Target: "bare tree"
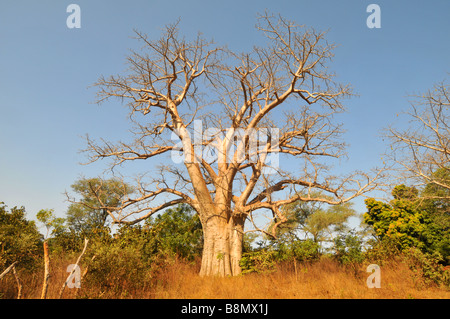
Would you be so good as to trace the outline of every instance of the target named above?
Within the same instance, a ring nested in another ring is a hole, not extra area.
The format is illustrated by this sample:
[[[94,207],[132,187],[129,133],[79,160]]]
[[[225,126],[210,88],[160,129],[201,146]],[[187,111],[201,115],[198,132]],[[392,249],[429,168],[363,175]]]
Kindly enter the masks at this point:
[[[417,186],[426,185],[432,185],[446,191],[439,193],[442,199],[450,200],[450,99],[449,86],[441,83],[434,86],[434,88],[421,96],[415,96],[417,100],[411,103],[411,111],[407,113],[410,120],[410,126],[404,130],[400,130],[392,127],[388,130],[387,136],[392,140],[390,157],[392,158],[401,172],[400,176]],[[433,191],[433,196],[435,197],[439,194]]]
[[[99,102],[115,97],[128,104],[135,141],[114,143],[103,141],[97,142],[87,137],[90,162],[106,158],[111,159],[111,169],[123,163],[160,157],[166,163],[160,167],[159,176],[137,178],[135,197],[124,196],[117,207],[108,207],[101,202],[101,187],[92,190],[99,200],[99,208],[107,210],[115,223],[136,223],[170,206],[185,202],[193,207],[200,217],[204,233],[204,245],[200,275],[239,275],[245,220],[253,222],[256,228],[276,237],[276,227],[287,220],[280,207],[296,201],[318,201],[330,204],[342,204],[373,189],[379,173],[371,176],[358,172],[341,178],[331,174],[331,160],[344,156],[345,143],[339,139],[343,129],[340,124],[335,124],[332,116],[343,111],[342,99],[351,95],[350,87],[335,83],[333,74],[328,71],[327,64],[332,58],[334,45],[326,43],[325,34],[297,25],[283,18],[265,14],[258,18],[257,28],[267,39],[266,47],[256,47],[249,53],[236,53],[205,40],[199,35],[190,42],[179,35],[177,24],[167,26],[160,40],[151,40],[145,35],[136,31],[137,38],[144,46],[141,52],[133,51],[128,58],[129,74],[122,76],[101,77],[97,83]],[[270,212],[274,221],[269,231],[258,227],[253,213],[261,211]],[[183,163],[174,163],[174,156],[182,152]],[[294,172],[281,170],[290,166]]]

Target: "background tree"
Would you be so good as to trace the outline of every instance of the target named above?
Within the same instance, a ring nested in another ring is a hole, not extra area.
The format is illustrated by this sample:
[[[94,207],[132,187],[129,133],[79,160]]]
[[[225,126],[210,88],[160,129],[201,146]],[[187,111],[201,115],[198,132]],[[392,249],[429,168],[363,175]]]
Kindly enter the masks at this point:
[[[168,207],[182,203],[188,204],[196,211],[202,224],[204,241],[200,275],[239,275],[245,221],[249,220],[258,227],[253,213],[268,211],[277,222],[271,230],[271,235],[276,237],[276,228],[287,220],[280,208],[284,205],[297,201],[311,202],[318,201],[333,205],[346,202],[374,188],[374,178],[359,172],[340,177],[331,174],[331,160],[344,156],[345,143],[340,139],[341,125],[334,123],[333,117],[344,110],[341,100],[351,94],[349,87],[335,82],[327,66],[333,55],[334,46],[325,40],[325,34],[297,25],[285,19],[264,14],[258,18],[257,28],[265,37],[267,41],[264,47],[254,47],[250,53],[236,53],[205,40],[199,35],[189,41],[179,35],[177,24],[168,26],[160,39],[152,40],[137,31],[137,38],[143,45],[143,51],[133,51],[127,60],[129,67],[127,74],[100,78],[97,83],[99,103],[115,97],[127,104],[135,138],[132,142],[97,142],[88,137],[87,142],[91,162],[106,158],[112,159],[111,169],[128,162],[158,157],[165,163],[160,166],[160,177],[152,173],[153,178],[137,177],[136,196],[122,198],[118,205],[108,206],[97,192],[93,192],[100,204],[95,208],[107,212],[115,223],[136,223]],[[282,170],[273,159],[273,154],[281,154],[295,169],[291,172]],[[169,165],[173,156],[177,151],[183,154],[183,164]],[[255,141],[251,134],[256,131],[265,133],[262,139]],[[205,156],[205,146],[215,150],[217,156]],[[329,196],[313,196],[317,190]],[[201,139],[191,138],[200,133]]]
[[[54,215],[54,210],[52,209],[41,209],[36,215],[37,220],[42,223],[45,227],[46,228],[46,232],[45,239],[49,239],[49,236],[53,236],[61,233],[65,231],[65,219],[63,218],[59,218]]]
[[[428,183],[423,189],[421,193],[421,207],[429,212],[435,223],[439,225],[448,232],[450,232],[450,189],[439,185],[435,183]],[[438,169],[437,171],[433,173],[433,177],[442,181],[446,184],[450,184],[450,171],[442,169]]]
[[[170,253],[186,259],[191,260],[201,255],[203,243],[203,236],[201,224],[198,215],[194,212],[192,208],[184,204],[180,204],[175,207],[167,209],[161,214],[146,221],[145,225],[158,231],[155,237],[159,244],[161,251]]]
[[[450,264],[450,189],[441,186],[434,183],[429,183],[422,189],[419,204],[420,208],[428,212],[430,217],[435,225],[441,230],[441,237],[436,248],[443,257],[447,264]],[[433,175],[440,180],[447,184],[450,184],[450,173],[448,170],[438,169]]]
[[[401,173],[400,176],[408,182],[418,187],[427,185],[428,189],[440,189],[440,192],[422,192],[423,198],[439,199],[446,201],[450,200],[450,97],[449,86],[442,83],[434,86],[434,89],[429,91],[421,96],[416,97],[417,100],[411,103],[411,107],[412,111],[407,113],[411,123],[409,128],[402,130],[391,127],[388,131],[387,136],[392,142],[391,147],[392,153],[388,154],[392,160],[396,163]]]
[[[108,226],[107,220],[109,215],[106,208],[99,208],[99,206],[109,207],[111,209],[120,205],[124,197],[130,195],[134,191],[132,187],[116,178],[104,180],[97,178],[79,178],[71,187],[74,192],[82,198],[79,201],[70,205],[67,211],[67,224],[69,229],[82,237],[92,235],[93,231],[102,229]]]
[[[420,96],[416,96],[411,105],[411,111],[407,113],[410,120],[410,126],[406,129],[402,130],[392,127],[388,131],[387,137],[390,138],[392,152],[388,155],[396,164],[402,181],[414,186],[419,189],[420,207],[428,213],[433,222],[442,232],[439,251],[445,256],[449,256],[450,250],[450,133],[450,97],[449,86],[443,82],[435,85],[433,89]]]
[[[26,213],[24,207],[12,207],[8,213],[7,206],[2,202],[0,202],[0,269],[4,269],[5,266],[7,266],[16,261],[18,262],[18,267],[31,268],[36,267],[36,261],[41,258],[42,246],[41,244],[42,236],[39,232],[34,221],[30,221],[25,218]]]
[[[428,212],[420,208],[417,200],[418,191],[413,187],[408,187],[404,185],[399,185],[394,188],[392,192],[394,199],[388,204],[370,198],[365,201],[368,211],[364,215],[364,222],[369,225],[372,225],[379,239],[391,243],[401,250],[406,250],[412,247],[416,247],[425,252],[431,252],[435,250],[442,237],[442,229],[435,224],[430,217]]]
[[[109,291],[122,291],[124,287],[117,285],[119,281],[135,288],[145,286],[148,290],[148,279],[159,273],[166,271],[166,267],[177,258],[192,262],[201,256],[202,246],[202,235],[201,224],[197,215],[188,205],[178,205],[163,212],[157,216],[147,219],[144,224],[129,225],[125,224],[120,226],[114,236],[103,240],[94,240],[87,253],[90,257],[95,255],[94,261],[89,264],[89,272],[86,278],[88,283],[105,288]]]
[[[287,222],[279,226],[277,232],[277,236],[284,235],[288,235],[298,240],[302,237],[305,239],[309,237],[316,243],[321,244],[324,242],[333,242],[334,235],[347,229],[345,224],[348,220],[348,218],[355,215],[355,211],[352,207],[352,203],[348,202],[338,205],[331,206],[320,202],[304,202],[298,201],[282,207],[282,210],[287,219]]]

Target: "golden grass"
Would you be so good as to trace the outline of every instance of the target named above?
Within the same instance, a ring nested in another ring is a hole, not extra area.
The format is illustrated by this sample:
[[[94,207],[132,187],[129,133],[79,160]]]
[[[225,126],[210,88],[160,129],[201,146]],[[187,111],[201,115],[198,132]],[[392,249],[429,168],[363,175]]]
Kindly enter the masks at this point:
[[[399,298],[450,298],[450,290],[441,287],[426,285],[420,280],[414,278],[413,274],[407,265],[399,263],[383,266],[381,273],[381,288],[368,288],[366,284],[367,277],[371,274],[365,272],[365,267],[355,270],[350,267],[343,267],[332,260],[324,259],[316,263],[297,266],[297,272],[287,265],[280,265],[275,272],[268,274],[249,274],[244,276],[225,278],[214,277],[210,278],[203,278],[197,275],[196,269],[179,264],[165,272],[165,284],[160,287],[145,297],[156,298],[182,298],[189,299],[194,298],[249,299],[267,299],[330,298],[334,299]]]
[[[180,299],[281,299],[306,298],[361,299],[386,298],[450,299],[450,292],[449,288],[426,284],[421,277],[414,274],[404,262],[385,262],[381,267],[381,288],[367,288],[366,279],[370,274],[365,271],[367,264],[363,264],[357,268],[345,267],[328,258],[324,258],[314,263],[308,264],[297,264],[296,271],[292,264],[287,263],[278,265],[276,271],[266,274],[251,274],[235,277],[199,277],[198,272],[199,268],[198,264],[189,264],[179,261],[170,262],[157,276],[148,276],[148,282],[141,283],[137,286],[132,283],[118,281],[113,289],[106,289],[83,281],[80,289],[66,289],[62,298],[123,298]],[[67,276],[66,268],[69,263],[61,259],[51,260],[51,274],[48,291],[48,298],[57,298],[59,291]],[[40,298],[43,272],[29,273],[19,272],[23,286],[23,298]],[[16,283],[14,277],[9,274],[0,281],[0,298],[15,298],[17,291]]]

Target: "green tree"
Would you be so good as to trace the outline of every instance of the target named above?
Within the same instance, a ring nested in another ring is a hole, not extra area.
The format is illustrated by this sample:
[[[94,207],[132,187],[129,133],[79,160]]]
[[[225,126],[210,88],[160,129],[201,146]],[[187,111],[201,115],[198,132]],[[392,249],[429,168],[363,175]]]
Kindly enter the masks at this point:
[[[37,220],[43,224],[46,229],[46,233],[44,237],[46,241],[48,241],[51,251],[66,251],[77,251],[82,248],[84,238],[80,236],[68,227],[67,223],[67,219],[63,218],[56,217],[53,209],[44,209],[39,211],[36,215]]]
[[[274,270],[276,261],[291,261],[296,269],[296,262],[312,261],[319,257],[322,249],[322,243],[326,241],[334,242],[333,238],[336,234],[346,230],[345,222],[355,213],[350,202],[339,205],[327,205],[316,202],[307,202],[297,201],[282,207],[283,213],[287,220],[276,229],[276,239],[271,236],[265,237],[271,239],[266,243],[262,243],[258,249],[250,251],[244,253],[240,263],[244,273],[255,272],[264,272]],[[269,232],[277,221],[276,220],[269,227]],[[320,196],[320,194],[315,194],[312,196]]]
[[[299,231],[304,233],[306,237],[312,237],[312,240],[319,245],[326,241],[333,241],[334,233],[345,230],[345,223],[349,217],[354,216],[355,212],[350,202],[345,203],[338,205],[325,205],[321,203],[308,203],[297,201],[282,208],[288,219],[286,223],[278,227],[278,236],[284,237],[288,236],[294,239],[299,239],[298,235]]]
[[[197,256],[201,255],[203,244],[203,235],[201,223],[199,217],[191,207],[185,204],[181,204],[173,208],[167,209],[164,213],[159,215],[154,218],[150,218],[146,224],[154,229],[158,230],[156,239],[157,238],[162,251],[167,251],[173,254],[176,254],[184,258],[192,259]]]
[[[348,264],[355,265],[362,262],[364,259],[362,236],[353,230],[345,233],[340,233],[334,240],[334,246],[335,256],[338,261],[344,264]]]
[[[98,209],[97,207],[102,206],[112,208],[117,207],[125,196],[133,193],[134,189],[127,184],[117,178],[113,178],[105,180],[98,178],[81,178],[74,183],[71,187],[74,192],[81,196],[81,200],[74,202],[67,194],[69,201],[73,201],[69,207],[67,213],[67,222],[69,229],[82,236],[92,235],[95,230],[100,230],[108,225],[107,221],[109,216],[106,208]]]
[[[34,221],[30,221],[25,218],[26,213],[24,207],[12,207],[8,213],[7,206],[2,202],[0,202],[0,269],[8,265],[15,261],[18,261],[20,266],[27,268],[31,268],[35,266],[36,257],[37,259],[41,252],[41,244],[42,236],[39,232]]]
[[[354,216],[355,213],[351,206],[351,203],[344,203],[344,204],[333,206],[331,206],[324,210],[319,210],[307,218],[304,225],[303,230],[309,233],[313,236],[313,240],[318,243],[328,240],[333,240],[333,233],[341,231],[345,229],[345,223],[349,217]]]
[[[49,236],[54,236],[63,233],[65,230],[65,219],[63,218],[59,218],[54,215],[54,210],[52,209],[41,209],[36,215],[37,220],[41,222],[46,228],[46,234],[45,236],[46,240]]]
[[[442,235],[441,239],[437,245],[437,249],[444,258],[447,264],[450,264],[450,189],[441,185],[450,185],[450,171],[447,169],[438,169],[433,174],[433,179],[439,182],[435,183],[429,183],[425,186],[420,195],[420,207],[428,212],[431,219],[442,231]]]
[[[411,247],[416,247],[425,252],[430,252],[435,248],[440,239],[441,234],[441,230],[432,220],[427,212],[419,207],[417,203],[417,197],[418,191],[414,188],[403,185],[399,185],[393,189],[392,194],[394,198],[389,204],[378,201],[372,198],[366,199],[365,203],[368,211],[364,215],[364,222],[369,225],[373,226],[375,232],[379,239],[383,241],[388,241],[394,244],[401,250],[405,250]]]

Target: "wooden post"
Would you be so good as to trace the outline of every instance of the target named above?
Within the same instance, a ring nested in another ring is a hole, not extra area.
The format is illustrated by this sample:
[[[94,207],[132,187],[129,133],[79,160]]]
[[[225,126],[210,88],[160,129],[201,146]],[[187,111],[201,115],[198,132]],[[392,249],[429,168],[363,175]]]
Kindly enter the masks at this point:
[[[296,281],[298,281],[298,277],[297,264],[295,257],[294,258],[294,265],[295,275]]]
[[[50,276],[49,271],[49,260],[48,245],[47,241],[44,241],[43,245],[44,249],[44,263],[45,267],[44,272],[44,279],[41,296],[41,299],[46,299],[47,292],[48,288],[48,281]]]

